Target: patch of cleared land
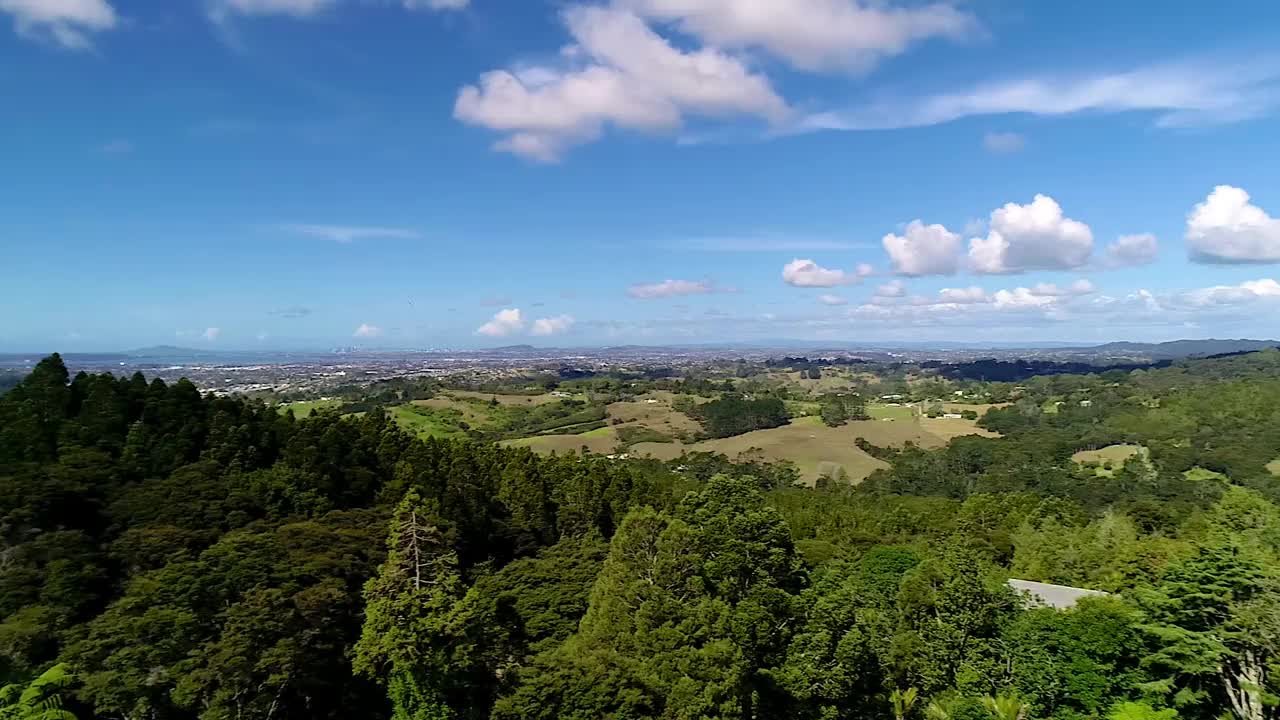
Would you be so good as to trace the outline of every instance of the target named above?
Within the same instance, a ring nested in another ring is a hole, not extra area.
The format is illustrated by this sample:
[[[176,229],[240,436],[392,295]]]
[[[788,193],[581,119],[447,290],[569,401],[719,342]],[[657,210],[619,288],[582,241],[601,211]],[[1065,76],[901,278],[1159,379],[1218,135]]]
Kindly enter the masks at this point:
[[[477,400],[487,402],[495,400],[502,405],[525,405],[529,406],[557,402],[567,398],[547,393],[531,395],[501,394],[459,390],[447,390],[443,394],[462,400]],[[576,399],[583,399],[583,396],[572,396]]]
[[[867,414],[874,420],[912,421],[914,415],[914,410],[911,405],[901,404],[872,403],[867,405]]]
[[[619,441],[617,434],[613,427],[606,427],[575,435],[547,435],[504,441],[503,445],[514,447],[527,447],[539,453],[547,453],[556,452],[561,454],[580,451],[584,447],[596,454],[608,454],[613,452]]]
[[[1280,458],[1277,459],[1268,464],[1266,467],[1271,473],[1280,476]]]
[[[457,411],[426,409],[410,404],[388,408],[389,415],[404,429],[421,437],[433,437],[448,438],[459,437],[466,434],[457,426],[457,421],[461,419],[459,415],[449,416]]]
[[[948,441],[956,437],[968,435],[976,435],[984,437],[1000,437],[999,433],[993,432],[977,426],[976,421],[960,418],[933,418],[923,417],[918,420],[921,428],[925,431]]]
[[[1185,478],[1189,480],[1218,480],[1225,481],[1229,478],[1224,474],[1201,467],[1196,466],[1188,470],[1183,473]]]
[[[888,465],[865,453],[853,443],[860,436],[874,444],[884,446],[899,446],[909,440],[926,447],[935,447],[945,444],[941,438],[923,431],[915,422],[860,421],[834,428],[823,425],[817,417],[802,417],[783,427],[756,431],[729,438],[703,441],[691,444],[673,443],[639,443],[632,448],[632,453],[670,460],[686,452],[717,452],[733,458],[749,452],[769,461],[789,461],[795,463],[806,483],[813,484],[821,474],[829,474],[843,468],[853,483],[862,480],[875,470]]]
[[[1097,474],[1106,476],[1113,475],[1115,469],[1121,468],[1128,459],[1135,456],[1139,456],[1145,459],[1148,453],[1147,448],[1139,445],[1117,444],[1093,450],[1080,451],[1071,456],[1074,461],[1083,465],[1097,465]]]
[[[644,396],[634,401],[616,402],[607,406],[607,415],[610,420],[621,420],[623,423],[646,427],[668,435],[691,435],[699,431],[700,427],[698,423],[687,415],[672,408],[670,399],[656,395]]]
[[[307,417],[319,410],[330,409],[338,407],[342,405],[341,400],[314,400],[312,401],[305,401],[283,404],[279,406],[280,413],[288,410],[292,410],[295,416],[300,419]]]
[[[487,403],[463,401],[444,396],[440,396],[426,400],[413,401],[412,405],[436,410],[451,411],[457,412],[464,421],[473,425],[481,425],[491,421],[493,414]]]

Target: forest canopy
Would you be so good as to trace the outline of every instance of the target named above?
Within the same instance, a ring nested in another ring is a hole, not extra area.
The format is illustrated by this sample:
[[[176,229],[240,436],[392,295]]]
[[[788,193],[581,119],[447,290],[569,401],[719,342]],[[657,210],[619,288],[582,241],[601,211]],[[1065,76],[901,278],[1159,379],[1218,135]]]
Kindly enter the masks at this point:
[[[665,463],[590,455],[538,456],[523,448],[413,437],[376,407],[358,418],[321,410],[302,420],[258,401],[202,395],[192,383],[70,373],[53,355],[0,398],[0,718],[254,719],[259,718],[619,718],[1006,719],[1275,720],[1280,678],[1280,483],[1267,467],[1280,453],[1280,353],[1273,351],[1147,370],[1033,378],[981,421],[1003,437],[962,437],[939,449],[867,447],[890,464],[859,486],[786,487],[787,470],[709,455]],[[707,433],[734,433],[788,419],[781,401],[727,396],[698,406]],[[1009,577],[1103,591],[1066,609],[1039,606],[1007,585]],[[1073,454],[1121,442],[1147,449],[1106,471],[1073,460]]]

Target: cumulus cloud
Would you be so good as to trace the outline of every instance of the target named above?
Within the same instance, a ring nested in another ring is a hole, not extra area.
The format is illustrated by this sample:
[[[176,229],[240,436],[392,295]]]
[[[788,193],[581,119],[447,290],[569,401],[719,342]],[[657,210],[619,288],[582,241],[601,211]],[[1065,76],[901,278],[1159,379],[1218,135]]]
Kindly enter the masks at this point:
[[[93,47],[89,34],[110,30],[117,26],[119,19],[112,5],[105,0],[0,0],[0,12],[12,16],[16,32],[27,37],[47,38],[68,49],[81,50]]]
[[[1193,261],[1211,263],[1267,263],[1280,262],[1280,219],[1273,218],[1261,208],[1250,203],[1250,196],[1244,189],[1227,185],[1219,185],[1211,192],[1204,202],[1197,204],[1187,218],[1186,238]]]
[[[859,282],[873,272],[871,266],[864,263],[859,265],[852,271],[824,268],[811,259],[795,259],[785,265],[782,271],[782,277],[785,283],[795,287],[812,288],[825,288],[851,284]]]
[[[1093,235],[1088,225],[1064,216],[1062,208],[1053,198],[1038,193],[1029,205],[1009,203],[991,213],[987,238],[970,239],[969,262],[972,270],[979,273],[1012,273],[1041,269],[1071,269],[1083,266],[1089,259],[1093,246]]]
[[[966,288],[944,288],[939,291],[939,302],[946,303],[965,304],[969,304],[989,302],[990,300],[986,292],[983,288],[975,286],[971,286]]]
[[[1000,154],[1008,154],[1015,153],[1023,149],[1026,143],[1025,137],[1019,133],[1009,132],[989,132],[984,135],[983,142],[984,148],[990,152]]]
[[[213,342],[217,340],[221,333],[220,328],[214,327],[208,327],[201,334],[201,338],[209,342]]]
[[[1156,237],[1148,232],[1143,234],[1123,235],[1105,249],[1105,262],[1108,267],[1125,267],[1142,265],[1150,263],[1156,259],[1158,252],[1158,242]]]
[[[905,285],[901,280],[893,280],[879,286],[874,293],[874,297],[886,299],[899,298],[905,297],[907,292]]]
[[[959,253],[962,243],[960,236],[949,231],[940,224],[925,225],[921,220],[912,220],[905,229],[903,235],[888,234],[883,237],[882,244],[889,257],[895,273],[910,276],[955,274],[959,265]]]
[[[353,331],[353,337],[360,338],[373,338],[380,337],[383,331],[380,327],[367,323],[363,323]]]
[[[1242,304],[1259,300],[1280,300],[1280,283],[1273,279],[1261,279],[1230,286],[1217,286],[1191,291],[1184,295],[1184,299],[1192,305],[1198,306]]]
[[[494,148],[541,162],[556,162],[568,147],[597,139],[607,126],[650,132],[672,131],[680,127],[686,114],[716,117],[748,115],[779,123],[790,111],[764,75],[752,72],[737,58],[710,47],[684,52],[653,31],[640,16],[619,7],[573,6],[564,12],[564,20],[574,43],[563,51],[564,67],[536,66],[485,72],[476,84],[462,87],[455,102],[454,116],[461,121],[507,134]]]
[[[1082,278],[1075,281],[1070,286],[1060,286],[1053,283],[1040,283],[1029,289],[1033,295],[1044,297],[1062,297],[1092,294],[1096,289],[1091,281]]]
[[[523,330],[525,326],[525,321],[520,310],[515,308],[499,310],[491,319],[476,330],[477,334],[493,337],[504,337],[514,334]]]
[[[838,306],[845,305],[849,302],[847,299],[841,296],[832,294],[822,294],[818,299],[822,304],[830,306]]]
[[[290,224],[281,226],[283,230],[297,234],[323,239],[345,244],[361,240],[388,239],[418,239],[422,237],[418,231],[404,228],[365,226],[353,226],[310,224]]]
[[[900,97],[840,111],[824,111],[799,120],[796,130],[876,130],[937,125],[967,117],[1019,113],[1046,116],[1057,116],[1085,112],[1149,112],[1157,115],[1156,124],[1162,127],[1181,127],[1232,122],[1258,116],[1270,111],[1276,103],[1276,86],[1280,76],[1280,64],[1273,59],[1249,58],[1237,62],[1203,61],[1157,64],[1124,71],[1089,74],[1033,75],[979,85],[965,90],[932,95]]]
[[[575,323],[575,319],[567,314],[562,314],[554,317],[542,318],[536,319],[532,325],[531,334],[537,336],[548,336],[562,334],[570,330]]]
[[[654,299],[713,293],[715,289],[711,282],[668,279],[660,282],[634,284],[628,288],[627,293],[631,297],[639,299]]]
[[[1042,307],[1052,305],[1055,301],[1055,297],[1037,293],[1028,288],[1018,287],[1010,290],[999,290],[993,296],[993,301],[996,308],[1001,309],[1012,308],[1016,309]]]
[[[943,2],[896,8],[871,0],[654,0],[623,0],[623,4],[648,18],[674,24],[677,29],[716,46],[735,49],[761,49],[784,60],[796,68],[813,71],[829,70],[862,71],[870,69],[882,58],[902,54],[913,44],[935,37],[962,39],[982,32],[974,17]]]

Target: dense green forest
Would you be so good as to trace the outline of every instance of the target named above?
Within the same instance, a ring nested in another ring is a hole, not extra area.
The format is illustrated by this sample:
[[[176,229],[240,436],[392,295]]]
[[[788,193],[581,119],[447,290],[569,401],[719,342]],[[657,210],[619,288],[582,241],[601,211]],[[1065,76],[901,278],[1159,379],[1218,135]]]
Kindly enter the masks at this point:
[[[1268,467],[1280,456],[1280,351],[1148,370],[1037,377],[1001,390],[1018,399],[981,420],[1002,438],[963,437],[938,450],[866,447],[891,465],[858,486],[790,487],[795,470],[702,454],[673,462],[549,456],[483,443],[417,439],[377,409],[355,418],[324,410],[302,420],[258,402],[203,395],[190,383],[69,373],[54,355],[0,398],[0,671],[0,718],[122,718],[130,720],[322,718],[769,719],[1018,720],[1029,718],[1144,720],[1275,720],[1280,714],[1280,482]],[[1012,577],[1107,591],[1068,610],[1036,607],[1005,584]],[[1120,443],[1147,449],[1108,471],[1072,462],[1073,453]],[[759,406],[752,422],[772,422],[779,408]]]

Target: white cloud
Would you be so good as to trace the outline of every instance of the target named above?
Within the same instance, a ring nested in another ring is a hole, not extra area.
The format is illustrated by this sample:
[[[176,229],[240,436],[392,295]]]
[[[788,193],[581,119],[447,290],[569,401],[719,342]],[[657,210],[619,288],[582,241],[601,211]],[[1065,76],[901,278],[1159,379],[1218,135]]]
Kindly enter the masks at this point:
[[[1015,153],[1023,149],[1026,143],[1025,137],[1020,134],[1012,132],[989,132],[984,135],[983,144],[986,150],[993,153],[1004,154]]]
[[[211,16],[216,20],[220,20],[231,14],[246,16],[286,16],[301,19],[314,17],[339,4],[340,0],[216,0],[211,10]],[[444,11],[465,9],[469,4],[469,0],[397,0],[406,10],[421,10]]]
[[[845,305],[849,302],[847,299],[841,296],[832,294],[822,294],[818,299],[822,304],[830,306],[838,306]]]
[[[1270,300],[1280,300],[1280,283],[1273,279],[1260,279],[1245,282],[1232,286],[1215,286],[1185,293],[1184,300],[1194,306],[1225,305],[1241,304],[1263,299]]]
[[[966,117],[1015,113],[1056,116],[1088,111],[1109,113],[1140,111],[1156,113],[1159,127],[1180,127],[1230,122],[1263,115],[1276,105],[1276,87],[1280,78],[1280,63],[1273,58],[1252,58],[1237,62],[1215,62],[1201,61],[1152,65],[1128,71],[1083,75],[1032,76],[981,85],[963,91],[926,96],[893,99],[847,110],[817,113],[801,120],[795,130],[871,130],[938,125]]]
[[[467,8],[469,4],[469,0],[404,0],[403,4],[408,9],[449,10],[461,10]]]
[[[363,323],[353,331],[353,337],[360,338],[373,338],[380,337],[383,331],[380,327],[367,323]]]
[[[1124,267],[1148,264],[1156,259],[1158,252],[1158,242],[1156,237],[1148,232],[1143,234],[1123,235],[1105,249],[1105,262],[1108,267]]]
[[[971,286],[966,288],[945,288],[939,291],[939,302],[945,303],[966,304],[984,303],[991,301],[983,288],[975,286]]]
[[[962,238],[939,224],[925,225],[921,220],[913,220],[907,226],[901,236],[890,233],[883,237],[882,243],[890,258],[895,273],[910,276],[955,274],[959,265],[959,253],[962,243]]]
[[[901,298],[906,296],[906,288],[903,282],[899,280],[893,280],[879,286],[873,295],[877,298]]]
[[[944,2],[896,8],[874,0],[669,0],[622,0],[624,5],[649,18],[674,24],[680,31],[720,47],[739,49],[762,49],[803,70],[868,70],[882,58],[902,54],[913,44],[934,37],[961,39],[981,33],[976,19]]]
[[[476,330],[477,334],[493,337],[503,337],[514,334],[523,330],[525,325],[525,321],[520,310],[513,308],[500,310],[487,322]]]
[[[417,239],[422,237],[421,233],[415,230],[403,228],[360,226],[350,226],[307,224],[290,224],[281,226],[281,229],[294,233],[323,239],[345,244],[361,240],[386,239]]]
[[[536,319],[532,325],[531,334],[537,336],[548,336],[562,334],[570,330],[575,323],[575,319],[568,315],[562,314],[554,317],[542,318]]]
[[[78,50],[91,48],[89,33],[106,31],[116,27],[119,21],[114,8],[105,0],[0,0],[0,12],[12,16],[16,31],[20,34],[33,37],[48,37],[65,48]]]
[[[1088,260],[1093,248],[1092,232],[1087,224],[1065,217],[1059,204],[1049,196],[1037,194],[1028,206],[1009,203],[991,213],[989,233],[986,238],[970,239],[969,260],[971,268],[977,273],[1012,273],[1038,269],[1070,269],[1083,266]]]
[[[784,266],[782,276],[784,282],[795,287],[814,288],[822,288],[853,284],[872,274],[873,270],[870,265],[864,263],[859,265],[852,271],[825,268],[810,259],[795,259]]]
[[[1263,263],[1280,262],[1280,219],[1273,218],[1261,208],[1250,203],[1250,196],[1244,189],[1221,184],[1211,192],[1204,202],[1197,204],[1188,217],[1186,235],[1192,259],[1199,262],[1220,263]]]
[[[574,43],[563,51],[568,68],[539,66],[485,72],[476,84],[461,88],[453,112],[460,121],[507,133],[494,148],[544,162],[555,162],[568,147],[597,139],[608,125],[649,132],[678,130],[686,114],[717,116],[751,115],[778,122],[790,112],[764,76],[750,71],[740,60],[710,47],[684,53],[652,30],[639,16],[620,8],[575,6],[563,14]]]
[[[337,0],[221,0],[216,7],[215,12],[220,12],[224,14],[228,12],[251,16],[268,15],[284,15],[300,18],[313,16],[334,5]]]
[[[993,297],[994,304],[997,309],[1017,309],[1043,307],[1051,305],[1056,301],[1054,297],[1036,293],[1030,289],[1023,287],[1018,287],[1011,290],[998,290]]]
[[[214,327],[209,327],[204,330],[200,337],[206,341],[213,342],[217,340],[221,333],[220,328]]]
[[[1052,283],[1040,283],[1031,288],[1030,292],[1034,295],[1044,297],[1062,297],[1092,294],[1096,289],[1092,282],[1084,278],[1074,281],[1071,285],[1063,287]]]
[[[641,299],[652,299],[713,293],[715,289],[711,282],[668,279],[663,281],[654,283],[641,283],[630,286],[626,292],[630,297]]]

